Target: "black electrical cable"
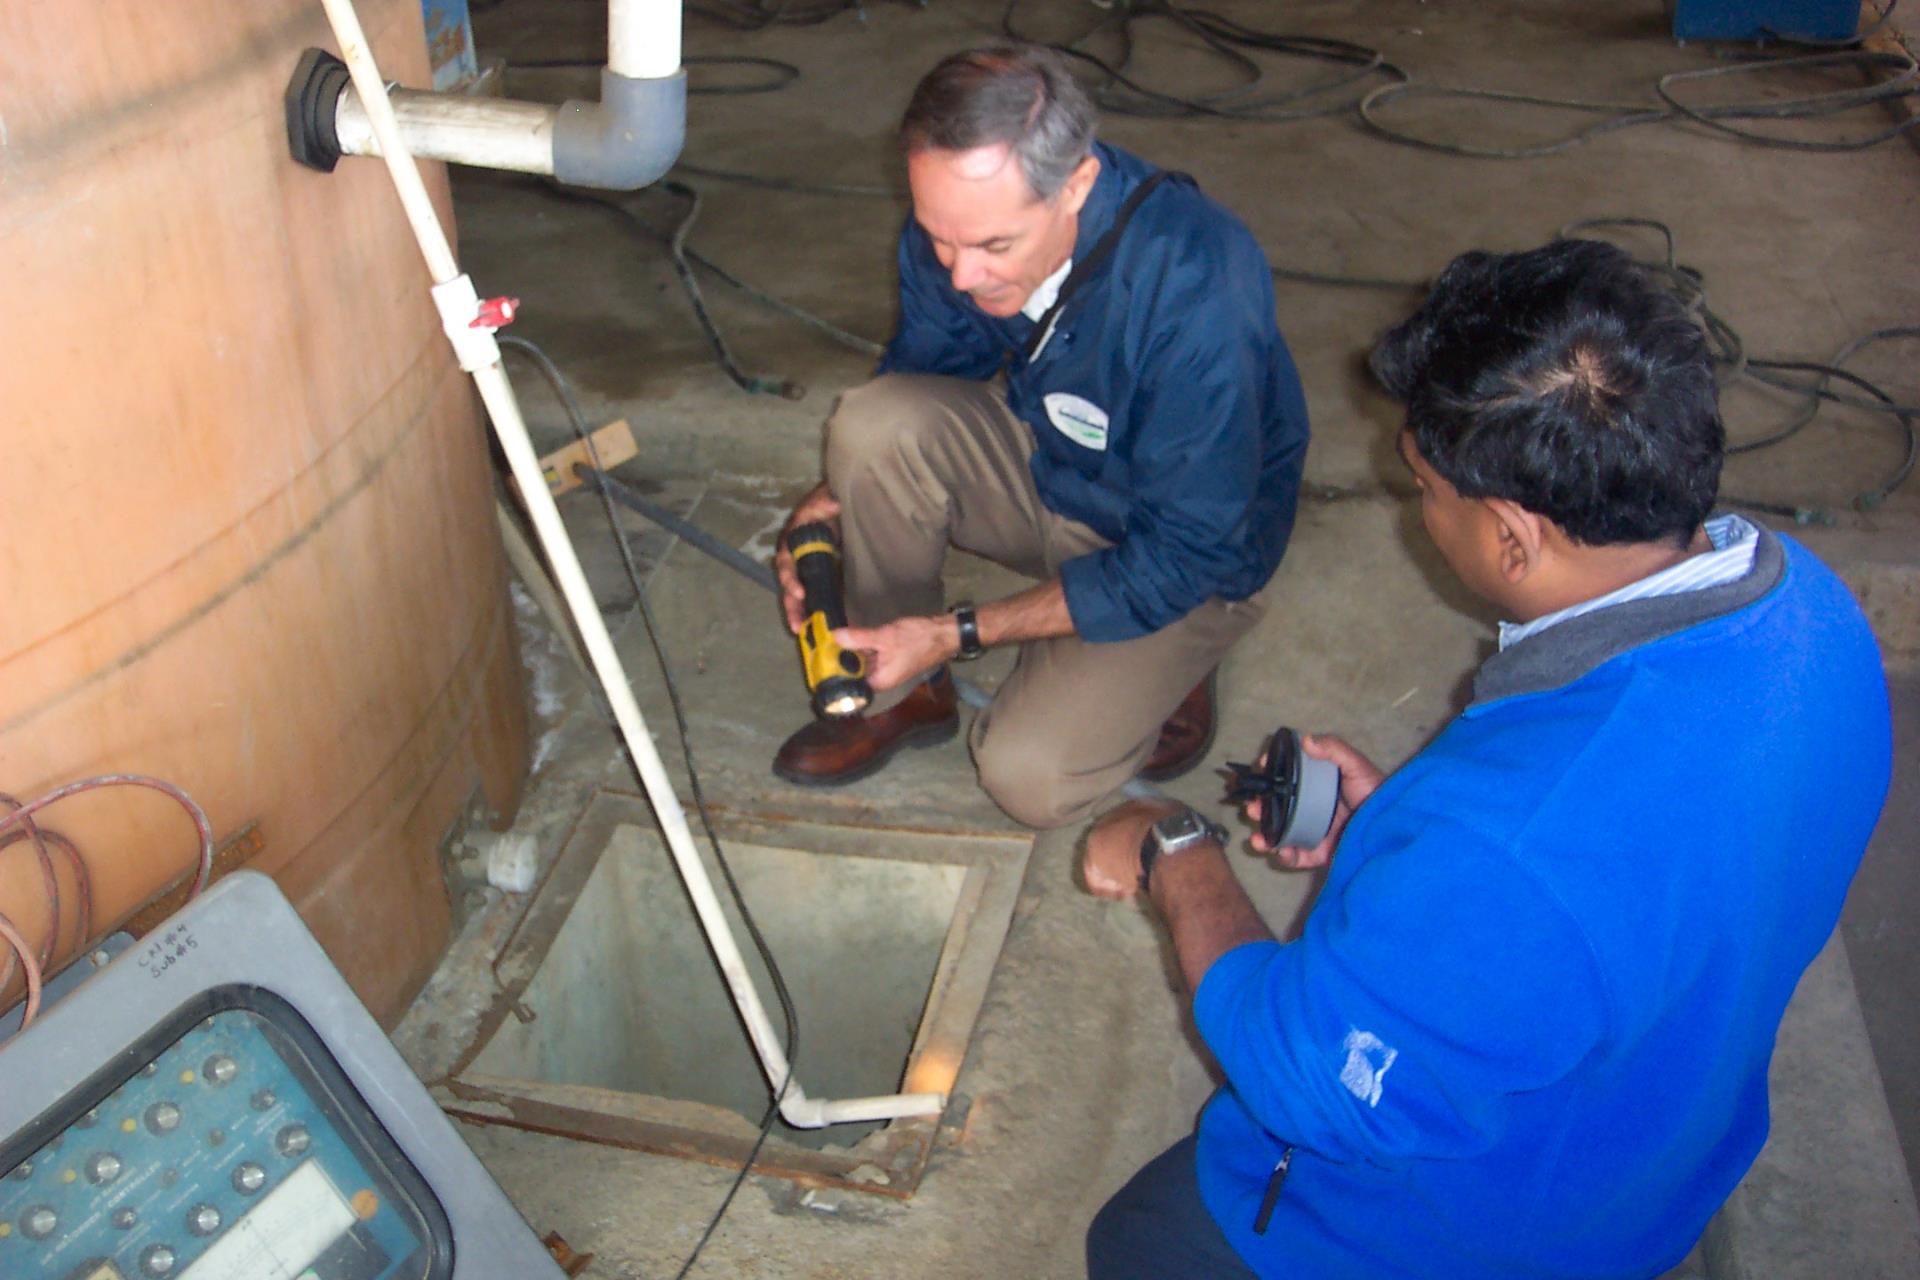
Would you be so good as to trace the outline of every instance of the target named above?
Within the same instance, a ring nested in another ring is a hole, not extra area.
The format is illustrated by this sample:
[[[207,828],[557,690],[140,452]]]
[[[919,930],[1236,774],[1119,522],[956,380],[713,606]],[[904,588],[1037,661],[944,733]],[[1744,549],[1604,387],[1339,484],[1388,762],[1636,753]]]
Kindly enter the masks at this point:
[[[1854,355],[1866,347],[1883,341],[1920,338],[1920,325],[1896,325],[1873,330],[1850,341],[1828,362],[1835,367],[1843,365]],[[1920,405],[1908,404],[1876,405],[1836,395],[1828,397],[1838,402],[1865,408],[1881,408],[1887,411],[1920,417]],[[1874,394],[1884,400],[1877,389]]]
[[[1894,138],[1920,123],[1920,115],[1913,115],[1869,136],[1839,141],[1808,140],[1780,137],[1734,126],[1727,120],[1794,119],[1816,118],[1920,93],[1920,65],[1904,53],[1851,50],[1814,54],[1669,73],[1655,82],[1655,91],[1673,115],[1752,144],[1784,149],[1830,153],[1863,150]],[[1785,67],[1804,69],[1844,65],[1858,66],[1864,71],[1880,69],[1896,73],[1863,89],[1821,94],[1779,101],[1695,107],[1682,102],[1673,91],[1674,85],[1770,71]]]
[[[882,344],[848,331],[789,302],[740,279],[721,265],[688,246],[683,235],[680,242],[680,255],[685,261],[701,268],[761,305],[818,330],[841,345],[871,358],[877,358],[883,350]],[[627,204],[599,193],[569,187],[549,181],[544,185],[547,191],[563,199],[600,206],[620,216],[629,224],[670,249],[673,243],[673,234],[654,227]],[[701,320],[711,341],[717,346],[723,345],[703,304],[696,307],[696,318]],[[763,381],[772,385],[797,386],[790,382],[775,383],[770,379]],[[680,275],[684,287],[688,276]]]
[[[1761,59],[1728,66],[1673,72],[1658,78],[1653,87],[1658,102],[1609,102],[1410,82],[1386,85],[1370,93],[1358,103],[1358,116],[1369,129],[1390,141],[1452,155],[1480,158],[1525,159],[1561,153],[1606,133],[1647,124],[1692,122],[1753,145],[1806,151],[1847,152],[1868,149],[1914,128],[1917,116],[1868,136],[1840,141],[1801,140],[1757,132],[1727,122],[1822,117],[1920,93],[1920,66],[1903,53],[1848,50],[1839,52]],[[1417,97],[1448,98],[1548,108],[1602,116],[1600,120],[1552,141],[1517,147],[1494,147],[1424,137],[1385,123],[1379,112],[1389,102]],[[1883,70],[1893,73],[1866,87],[1790,99],[1689,106],[1673,92],[1678,85],[1712,78],[1851,65],[1866,71]]]
[[[901,195],[892,188],[882,186],[823,183],[716,168],[683,161],[674,166],[675,171],[693,176],[732,182],[757,188],[803,194],[885,198],[892,199]]]
[[[1642,265],[1664,277],[1670,288],[1695,316],[1713,346],[1718,382],[1723,387],[1745,375],[1747,358],[1743,341],[1738,333],[1708,305],[1702,272],[1678,262],[1676,239],[1670,227],[1655,219],[1631,216],[1604,216],[1578,220],[1565,225],[1556,232],[1556,238],[1569,238],[1585,232],[1630,229],[1651,230],[1662,237],[1663,258],[1653,261],[1638,258]]]
[[[1587,232],[1626,229],[1652,230],[1663,239],[1663,255],[1658,259],[1637,258],[1643,266],[1660,274],[1694,315],[1707,335],[1721,386],[1744,379],[1802,395],[1805,401],[1789,420],[1760,436],[1727,445],[1729,457],[1775,446],[1793,437],[1816,419],[1824,403],[1832,402],[1892,416],[1901,430],[1905,450],[1900,465],[1879,485],[1855,495],[1850,504],[1857,510],[1868,511],[1879,505],[1910,476],[1920,455],[1920,433],[1915,430],[1920,408],[1896,400],[1880,386],[1841,367],[1865,347],[1884,341],[1920,338],[1920,324],[1879,328],[1849,341],[1826,363],[1752,357],[1736,329],[1708,305],[1703,273],[1678,261],[1676,240],[1671,228],[1658,220],[1635,217],[1586,218],[1563,226],[1557,234],[1561,239]],[[1729,497],[1730,502],[1790,516],[1800,522],[1832,522],[1821,512]],[[1873,398],[1865,400],[1831,391],[1828,384],[1835,378],[1865,391]],[[1811,384],[1779,375],[1791,372],[1816,374]]]
[[[866,15],[864,0],[825,0],[819,3],[797,5],[786,0],[687,0],[685,11],[742,31],[756,31],[779,25],[798,26],[818,25],[849,11],[856,12],[864,22]]]
[[[740,888],[712,822],[691,747],[690,729],[678,685],[668,661],[642,578],[610,496],[595,485],[634,594],[635,608],[647,633],[673,713],[696,811],[720,872],[753,945],[766,968],[783,1016],[787,1076],[774,1088],[750,1151],[674,1280],[685,1279],[752,1170],[778,1116],[780,1102],[792,1080],[800,1048],[797,1011],[783,973]],[[596,471],[604,471],[584,415],[565,376],[535,343],[515,336],[499,336],[500,346],[529,355],[560,398],[578,439],[583,442]]]
[[[1213,12],[1188,7],[1169,0],[1138,0],[1116,5],[1111,13],[1073,38],[1062,42],[1044,41],[1019,29],[1015,20],[1022,0],[1008,0],[1001,19],[1002,32],[1012,39],[1043,45],[1094,69],[1100,77],[1090,92],[1100,108],[1118,114],[1162,118],[1198,116],[1272,122],[1309,119],[1344,113],[1355,105],[1350,95],[1330,101],[1317,101],[1381,76],[1399,83],[1410,79],[1406,72],[1386,59],[1381,50],[1335,38],[1262,31]],[[1134,24],[1141,19],[1160,19],[1195,37],[1239,77],[1238,85],[1209,94],[1181,95],[1151,88],[1129,73],[1134,55]],[[1262,94],[1267,72],[1253,52],[1330,63],[1348,68],[1338,75],[1303,86]],[[1119,41],[1120,57],[1111,63],[1079,46],[1103,34]]]
[[[748,374],[741,369],[707,309],[704,296],[687,258],[685,242],[700,212],[702,200],[698,190],[684,183],[668,180],[658,185],[688,202],[686,212],[676,225],[668,241],[669,256],[698,321],[705,332],[723,369],[740,388],[751,393],[777,394],[791,401],[804,398],[805,387],[793,380],[770,376]]]
[[[1920,455],[1920,434],[1916,430],[1916,415],[1910,407],[1898,403],[1876,384],[1838,367],[1843,360],[1869,342],[1888,337],[1920,337],[1920,326],[1900,326],[1867,335],[1850,343],[1829,363],[1765,360],[1754,360],[1749,363],[1757,371],[1772,369],[1817,373],[1820,381],[1810,387],[1765,378],[1758,372],[1754,376],[1775,385],[1808,392],[1817,398],[1840,399],[1826,392],[1825,381],[1835,378],[1854,384],[1882,402],[1878,406],[1848,398],[1843,402],[1875,409],[1893,416],[1902,430],[1905,453],[1902,462],[1889,478],[1876,488],[1857,494],[1852,503],[1857,510],[1870,510],[1879,505],[1910,476]],[[1729,448],[1728,453],[1745,452],[1777,441],[1771,439]]]
[[[1890,414],[1920,417],[1920,404],[1892,401],[1881,398],[1869,400],[1847,395],[1817,383],[1808,384],[1774,376],[1764,371],[1778,362],[1755,361],[1754,365],[1761,371],[1754,373],[1755,380],[1786,390],[1800,392],[1836,404]],[[1916,330],[1909,326],[1900,326],[1863,336],[1867,339],[1915,336]],[[1836,357],[1825,367],[1837,366],[1841,361]],[[1877,397],[1884,397],[1885,393],[1877,389],[1872,393]]]
[[[776,394],[793,401],[803,398],[806,388],[793,380],[778,377],[749,374],[741,368],[707,308],[705,298],[692,269],[686,239],[701,209],[701,198],[697,190],[683,183],[669,180],[657,185],[688,202],[686,212],[670,233],[659,233],[636,217],[625,205],[595,194],[573,190],[549,181],[548,189],[566,198],[602,205],[622,214],[666,243],[671,262],[696,319],[709,342],[722,369],[737,386],[751,394]],[[721,272],[710,263],[702,263],[740,289],[748,289],[743,283]],[[779,304],[768,295],[759,295],[759,300],[787,308],[790,304]]]
[[[1550,97],[1513,92],[1410,82],[1383,86],[1364,97],[1356,107],[1360,119],[1368,128],[1389,141],[1450,155],[1494,159],[1525,159],[1557,154],[1582,144],[1595,137],[1623,128],[1667,120],[1670,114],[1666,110],[1631,104]],[[1387,102],[1418,97],[1464,99],[1522,106],[1541,106],[1603,116],[1599,121],[1554,141],[1521,147],[1494,147],[1432,139],[1402,131],[1382,122],[1377,113]]]
[[[1915,117],[1862,137],[1836,141],[1789,139],[1743,127],[1733,122],[1819,118],[1920,93],[1920,69],[1905,53],[1861,50],[1859,41],[1885,23],[1887,12],[1865,33],[1810,54],[1763,58],[1734,65],[1669,73],[1654,82],[1652,100],[1618,102],[1421,83],[1377,49],[1342,39],[1261,31],[1223,15],[1165,0],[1122,2],[1071,39],[1048,42],[1023,29],[1016,20],[1023,0],[1007,0],[1000,26],[1006,36],[1051,48],[1093,70],[1092,97],[1104,110],[1118,114],[1163,118],[1196,116],[1274,122],[1319,118],[1355,110],[1365,126],[1389,141],[1454,155],[1510,160],[1558,154],[1607,133],[1640,125],[1691,122],[1754,145],[1820,152],[1851,152],[1878,145],[1915,127]],[[1380,114],[1389,103],[1416,98],[1446,98],[1567,111],[1601,117],[1561,138],[1527,146],[1499,147],[1424,137],[1387,123]],[[1137,22],[1156,19],[1195,39],[1237,80],[1231,87],[1207,93],[1180,93],[1150,87],[1133,74]],[[1846,67],[1888,74],[1869,86],[1784,100],[1757,100],[1699,107],[1679,98],[1678,86],[1715,78]],[[1263,92],[1267,73],[1256,53],[1330,62],[1346,69],[1334,77],[1278,92]],[[1118,44],[1117,58],[1103,58],[1082,47],[1101,38]],[[1377,77],[1388,81],[1355,98],[1346,91]]]
[[[576,462],[574,472],[578,479],[613,501],[642,515],[696,549],[777,597],[781,593],[775,571],[765,563],[750,557],[697,525],[639,494],[603,470]]]

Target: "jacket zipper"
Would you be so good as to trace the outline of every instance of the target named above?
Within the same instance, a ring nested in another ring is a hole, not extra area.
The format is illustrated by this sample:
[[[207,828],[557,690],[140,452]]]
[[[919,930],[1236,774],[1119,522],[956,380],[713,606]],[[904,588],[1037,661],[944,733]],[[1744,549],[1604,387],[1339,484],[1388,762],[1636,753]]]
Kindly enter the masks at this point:
[[[1295,1148],[1289,1145],[1284,1151],[1270,1176],[1258,1211],[1253,1224],[1255,1234],[1264,1235],[1267,1229],[1278,1202],[1289,1171]]]

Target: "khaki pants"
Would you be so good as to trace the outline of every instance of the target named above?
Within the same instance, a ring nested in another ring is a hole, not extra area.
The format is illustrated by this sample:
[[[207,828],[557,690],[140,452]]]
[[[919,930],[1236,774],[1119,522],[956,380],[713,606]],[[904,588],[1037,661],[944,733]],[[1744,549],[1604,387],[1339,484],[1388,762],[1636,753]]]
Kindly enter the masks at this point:
[[[843,394],[828,424],[825,469],[830,488],[840,502],[848,614],[855,625],[876,625],[902,616],[939,614],[945,607],[940,573],[950,544],[1042,581],[1056,577],[1062,562],[1110,545],[1088,527],[1047,510],[1035,489],[1028,463],[1034,447],[1029,427],[1011,412],[998,385],[929,375],[886,375]],[[1262,593],[1242,603],[1212,599],[1154,634],[1122,642],[1092,643],[1071,636],[1023,643],[1013,672],[971,727],[970,744],[983,788],[1015,820],[1041,829],[1078,823],[1135,774],[1155,743],[1161,723],[1263,613]],[[902,688],[877,695],[875,709],[890,707],[908,692]]]

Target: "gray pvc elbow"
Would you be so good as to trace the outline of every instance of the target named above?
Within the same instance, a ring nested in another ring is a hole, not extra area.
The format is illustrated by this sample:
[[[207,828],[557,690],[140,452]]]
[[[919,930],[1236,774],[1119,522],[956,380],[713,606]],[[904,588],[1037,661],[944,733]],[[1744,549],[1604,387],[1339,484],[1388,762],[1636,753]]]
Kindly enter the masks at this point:
[[[601,79],[601,100],[597,104],[570,100],[561,106],[553,134],[553,176],[565,183],[611,190],[635,190],[659,180],[676,162],[685,140],[686,78],[684,68],[662,78],[629,78],[603,68]]]

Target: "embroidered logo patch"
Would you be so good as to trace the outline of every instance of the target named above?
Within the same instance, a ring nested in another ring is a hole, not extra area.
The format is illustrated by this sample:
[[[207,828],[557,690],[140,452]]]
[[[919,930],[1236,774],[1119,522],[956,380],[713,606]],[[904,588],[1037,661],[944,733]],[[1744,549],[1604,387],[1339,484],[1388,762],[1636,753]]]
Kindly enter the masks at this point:
[[[1340,1081],[1352,1094],[1372,1107],[1376,1107],[1382,1095],[1383,1078],[1398,1056],[1398,1051],[1387,1045],[1375,1034],[1357,1029],[1349,1030],[1343,1044],[1348,1056],[1340,1074]]]
[[[1107,447],[1109,416],[1102,408],[1081,397],[1063,391],[1045,394],[1043,402],[1050,420],[1057,430],[1075,443],[1087,448],[1104,451]]]

